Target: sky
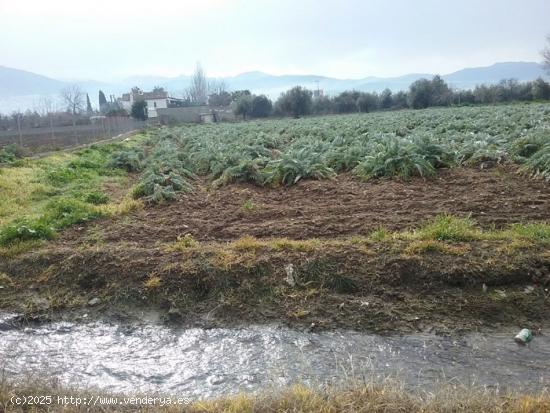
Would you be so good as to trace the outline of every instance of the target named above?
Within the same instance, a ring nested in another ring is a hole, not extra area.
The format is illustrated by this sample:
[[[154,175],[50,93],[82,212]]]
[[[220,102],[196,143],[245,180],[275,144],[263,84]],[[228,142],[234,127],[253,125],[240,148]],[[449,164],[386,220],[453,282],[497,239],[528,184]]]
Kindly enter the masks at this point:
[[[243,72],[257,70],[273,74],[315,74],[341,78],[387,77],[413,73],[448,73],[467,67],[486,66],[496,62],[513,61],[541,61],[540,52],[550,31],[550,0],[194,0],[93,0],[0,0],[0,65],[26,70],[63,80],[89,79],[111,81],[134,75],[174,76],[192,73],[197,62],[201,63],[209,76],[216,77],[236,75]]]

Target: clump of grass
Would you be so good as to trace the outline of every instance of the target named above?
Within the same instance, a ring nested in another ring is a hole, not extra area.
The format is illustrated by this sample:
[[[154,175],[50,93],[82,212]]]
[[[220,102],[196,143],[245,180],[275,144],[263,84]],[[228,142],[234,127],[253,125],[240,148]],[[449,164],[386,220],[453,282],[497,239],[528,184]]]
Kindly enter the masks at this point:
[[[130,212],[139,209],[143,207],[143,203],[141,200],[137,200],[130,197],[125,197],[119,202],[115,202],[103,205],[96,206],[96,210],[102,215],[107,216],[112,216],[128,214]]]
[[[368,240],[376,242],[380,242],[388,240],[391,236],[390,232],[383,228],[378,228],[370,234],[369,233]]]
[[[154,289],[158,288],[161,284],[161,278],[157,276],[150,276],[144,283],[144,287],[151,290]]]
[[[197,247],[201,244],[189,233],[184,235],[179,235],[174,243],[168,247],[168,251],[181,251]]]
[[[515,224],[511,225],[510,230],[511,234],[523,239],[531,240],[537,242],[550,242],[550,224],[544,223],[530,223],[528,224]]]
[[[431,222],[422,227],[416,231],[415,236],[424,240],[433,240],[455,242],[459,242],[475,240],[481,237],[480,231],[475,227],[475,223],[470,218],[460,218],[449,215],[439,215]]]
[[[215,249],[215,253],[211,261],[214,266],[225,270],[229,270],[236,266],[241,266],[251,268],[256,264],[256,249],[246,249],[236,250],[230,247],[234,244],[229,244],[229,247]]]
[[[0,163],[12,163],[21,158],[25,156],[25,150],[21,147],[15,144],[8,144],[0,149]]]
[[[88,203],[95,205],[99,205],[106,204],[109,202],[109,197],[105,194],[99,191],[91,191],[83,196],[83,200]]]
[[[265,243],[252,236],[244,236],[231,243],[231,248],[238,251],[255,251],[261,249],[265,247]]]
[[[49,223],[57,229],[65,228],[74,224],[86,222],[92,219],[102,216],[102,212],[92,205],[70,198],[60,198],[47,203],[46,212],[42,219],[45,222]]]
[[[253,201],[249,199],[244,202],[241,208],[244,212],[251,212],[257,209],[258,208],[257,205],[252,202]]]
[[[0,272],[0,285],[5,286],[13,286],[13,281],[6,273],[2,272]]]
[[[47,240],[55,238],[55,229],[48,223],[41,220],[35,221],[19,220],[0,229],[0,245],[4,246],[8,246],[26,241],[35,240]]]

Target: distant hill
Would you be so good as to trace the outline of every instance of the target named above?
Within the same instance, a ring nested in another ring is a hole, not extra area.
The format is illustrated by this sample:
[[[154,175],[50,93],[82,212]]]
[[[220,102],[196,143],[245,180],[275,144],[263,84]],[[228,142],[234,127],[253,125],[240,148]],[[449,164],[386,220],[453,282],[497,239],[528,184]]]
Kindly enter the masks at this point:
[[[338,93],[345,90],[355,89],[362,91],[379,92],[387,88],[393,91],[406,90],[415,81],[421,78],[431,78],[436,74],[409,74],[397,77],[386,78],[374,77],[369,77],[361,79],[338,79],[312,75],[308,76],[273,76],[259,72],[250,72],[225,80],[232,88],[241,89],[248,88],[255,91],[275,95],[296,85],[300,85],[310,88],[316,88],[319,80],[319,87],[329,94]],[[504,79],[514,78],[523,81],[533,80],[539,77],[547,77],[541,64],[530,62],[509,62],[507,63],[497,63],[487,67],[469,68],[441,76],[453,87],[464,89],[473,88],[479,84],[494,84]]]
[[[468,88],[483,83],[495,83],[503,79],[509,79],[513,78],[522,81],[527,81],[535,79],[539,77],[546,77],[546,74],[541,64],[530,62],[508,62],[504,63],[497,63],[487,67],[473,68],[463,69],[453,73],[443,76],[447,82],[455,84],[457,87]]]
[[[236,76],[210,80],[223,80],[229,90],[248,89],[257,94],[262,93],[274,99],[282,92],[298,84],[313,90],[318,86],[328,94],[333,94],[352,89],[363,91],[379,92],[388,87],[393,91],[406,90],[412,82],[421,78],[431,78],[434,74],[408,74],[392,78],[368,77],[357,79],[339,79],[316,75],[283,75],[277,76],[253,70]],[[25,71],[0,66],[0,114],[16,110],[33,109],[41,96],[58,96],[61,89],[75,82],[61,81]],[[464,89],[472,88],[481,83],[494,84],[503,79],[515,78],[521,81],[526,81],[547,76],[540,64],[532,62],[504,62],[485,67],[467,68],[441,76],[453,87]],[[119,95],[134,86],[138,86],[144,89],[150,89],[155,86],[165,87],[173,96],[181,96],[190,83],[191,76],[166,77],[152,76],[132,76],[114,85],[95,81],[76,81],[89,94],[93,105],[97,107],[97,95],[100,87],[108,97],[112,94]]]
[[[0,96],[2,97],[28,95],[37,93],[44,94],[54,93],[66,86],[66,83],[61,81],[50,78],[27,71],[0,66]]]

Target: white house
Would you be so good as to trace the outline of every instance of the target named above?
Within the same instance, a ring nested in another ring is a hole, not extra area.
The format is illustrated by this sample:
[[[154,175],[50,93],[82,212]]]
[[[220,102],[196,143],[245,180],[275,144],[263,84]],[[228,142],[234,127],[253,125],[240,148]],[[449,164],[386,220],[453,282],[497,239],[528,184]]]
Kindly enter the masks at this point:
[[[147,105],[147,113],[149,118],[155,118],[158,116],[157,109],[181,106],[182,99],[172,98],[168,96],[168,92],[161,88],[156,88],[149,92],[145,92],[135,86],[130,93],[125,93],[118,100],[123,109],[130,113],[133,104],[137,101],[145,101]]]

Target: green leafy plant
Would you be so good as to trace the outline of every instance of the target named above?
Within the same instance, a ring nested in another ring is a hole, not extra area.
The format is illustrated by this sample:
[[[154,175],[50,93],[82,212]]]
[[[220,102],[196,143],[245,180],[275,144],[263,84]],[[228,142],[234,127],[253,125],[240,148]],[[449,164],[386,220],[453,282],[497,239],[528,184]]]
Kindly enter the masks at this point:
[[[435,175],[434,158],[412,142],[394,137],[390,137],[383,141],[378,143],[373,149],[373,154],[366,156],[364,160],[358,164],[354,171],[359,177],[366,180],[378,177],[391,177],[395,176],[406,178],[413,176],[430,177]]]
[[[533,154],[526,162],[522,169],[534,177],[539,177],[545,179],[546,181],[550,181],[550,143],[546,143],[543,147]]]
[[[0,229],[0,245],[9,245],[17,242],[33,240],[42,240],[53,239],[55,236],[55,230],[47,223],[40,221],[19,220]]]
[[[114,153],[109,163],[109,167],[123,169],[129,172],[134,172],[139,171],[143,168],[142,162],[144,158],[144,154],[143,151],[136,149],[129,149]]]

